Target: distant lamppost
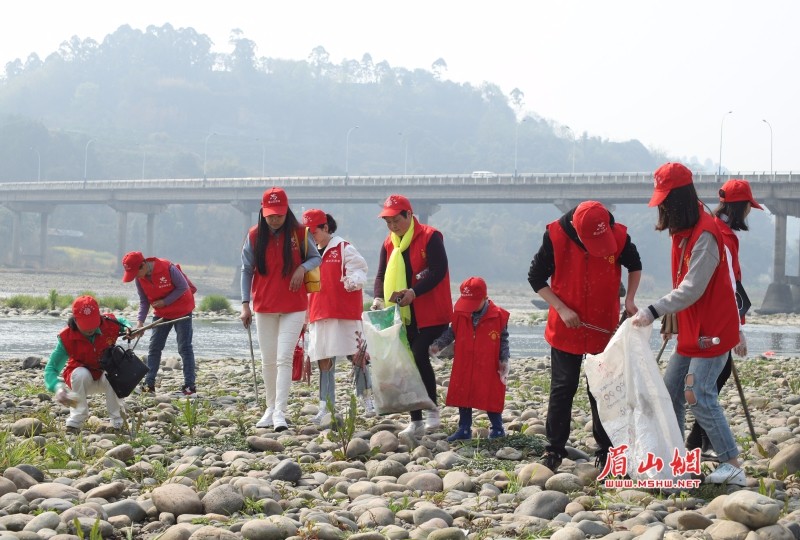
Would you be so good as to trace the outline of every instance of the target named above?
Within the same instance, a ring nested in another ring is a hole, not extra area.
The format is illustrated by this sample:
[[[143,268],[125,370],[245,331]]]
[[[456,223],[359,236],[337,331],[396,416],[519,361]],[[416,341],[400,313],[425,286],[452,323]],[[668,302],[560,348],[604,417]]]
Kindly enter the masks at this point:
[[[572,150],[571,154],[572,154],[571,158],[572,164],[572,173],[574,176],[575,170],[575,166],[576,150],[575,145],[576,147],[576,141],[575,136],[573,130],[568,126],[563,127],[569,131],[572,141]]]
[[[518,142],[519,128],[522,123],[527,121],[527,116],[520,121],[515,123],[515,133],[514,156],[514,171],[513,178],[516,179],[517,175],[518,151]]]
[[[765,119],[762,119],[762,122],[766,123],[768,125],[770,132],[770,173],[772,176],[773,172],[773,132],[771,124]]]
[[[206,172],[207,158],[207,154],[208,142],[211,136],[216,134],[214,133],[216,132],[209,132],[205,139],[204,148],[204,152],[203,173],[203,177],[205,180],[207,176]]]
[[[357,125],[352,127],[347,131],[346,139],[345,173],[345,177],[348,178],[349,176],[349,141],[350,135],[352,131],[359,128]]]
[[[41,157],[40,153],[37,148],[32,148],[36,154],[37,156],[37,181],[41,180]]]
[[[724,114],[721,121],[720,132],[719,152],[718,175],[719,176],[721,175],[722,159],[722,151],[723,131],[724,121],[727,115],[731,114],[734,112],[731,110]]]
[[[398,133],[398,134],[404,142],[404,159],[403,176],[407,175],[407,169],[408,147],[408,136],[401,132]]]
[[[85,183],[87,179],[88,159],[88,149],[91,143],[95,142],[95,139],[91,139],[86,143],[85,150],[84,175],[83,178]]]

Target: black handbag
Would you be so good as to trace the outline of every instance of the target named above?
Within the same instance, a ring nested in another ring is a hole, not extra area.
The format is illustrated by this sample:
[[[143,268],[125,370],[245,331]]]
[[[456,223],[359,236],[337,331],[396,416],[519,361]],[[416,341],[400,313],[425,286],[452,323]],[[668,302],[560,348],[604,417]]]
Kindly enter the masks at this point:
[[[132,349],[127,349],[119,345],[115,345],[105,350],[100,360],[100,365],[104,371],[109,382],[116,395],[120,398],[128,397],[148,372],[148,367],[137,357]]]
[[[747,313],[751,306],[751,302],[745,290],[740,281],[736,280],[736,299],[738,312],[740,317],[744,317],[746,313]]]

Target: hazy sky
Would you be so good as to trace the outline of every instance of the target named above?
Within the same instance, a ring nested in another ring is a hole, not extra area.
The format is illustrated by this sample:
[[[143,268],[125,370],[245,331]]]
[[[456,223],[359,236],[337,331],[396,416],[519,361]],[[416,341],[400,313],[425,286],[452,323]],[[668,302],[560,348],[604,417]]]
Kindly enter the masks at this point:
[[[144,31],[148,25],[190,27],[211,37],[218,51],[229,51],[230,30],[239,29],[258,45],[258,56],[305,59],[316,45],[325,47],[334,63],[370,54],[375,63],[385,60],[395,67],[428,69],[440,57],[448,63],[447,77],[458,82],[495,82],[507,95],[515,86],[524,92],[526,110],[571,128],[578,137],[583,132],[613,140],[637,139],[647,146],[680,158],[695,157],[718,164],[722,131],[722,165],[733,171],[770,171],[770,124],[775,171],[800,171],[800,124],[797,23],[800,19],[800,2],[789,0],[754,2],[750,0],[518,0],[489,2],[485,0],[279,1],[227,0],[223,2],[200,0],[80,0],[76,2],[30,0],[18,3],[0,19],[0,61],[4,63],[36,51],[43,59],[73,35],[99,41],[125,23]]]

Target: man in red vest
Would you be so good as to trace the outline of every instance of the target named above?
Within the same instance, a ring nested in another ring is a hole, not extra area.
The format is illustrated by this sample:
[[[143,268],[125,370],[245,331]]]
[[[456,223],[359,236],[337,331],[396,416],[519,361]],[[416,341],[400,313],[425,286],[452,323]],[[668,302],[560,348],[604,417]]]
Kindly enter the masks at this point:
[[[152,257],[145,259],[141,252],[129,252],[122,259],[124,270],[123,282],[135,281],[140,302],[136,329],[142,327],[151,306],[154,310],[153,321],[179,319],[185,316],[190,318],[169,324],[164,324],[153,328],[147,358],[149,371],[145,378],[143,393],[154,393],[156,376],[159,370],[162,352],[171,328],[175,328],[179,355],[182,359],[184,383],[179,392],[183,395],[190,396],[196,394],[195,376],[195,359],[192,342],[193,332],[191,315],[195,305],[194,294],[195,290],[181,269],[167,260]]]
[[[374,287],[374,301],[371,309],[382,309],[384,305],[398,305],[406,328],[408,340],[414,359],[428,394],[433,403],[437,403],[435,375],[430,362],[428,349],[433,342],[449,326],[453,311],[447,257],[441,232],[427,225],[421,224],[413,214],[410,201],[404,196],[394,194],[386,199],[379,217],[383,218],[390,232],[382,246]],[[401,433],[422,437],[426,429],[440,428],[439,408],[426,411],[426,420],[423,424],[422,411],[411,411],[411,422]]]
[[[638,251],[632,242],[624,225],[615,222],[609,211],[598,201],[585,201],[548,225],[540,249],[534,257],[528,275],[528,280],[534,291],[550,304],[544,339],[551,345],[551,386],[545,432],[549,440],[542,463],[555,473],[568,453],[565,448],[569,437],[573,399],[579,384],[581,364],[585,354],[596,354],[604,350],[618,323],[620,313],[619,290],[622,266],[626,267],[629,276],[624,308],[629,315],[638,311],[633,299],[640,283],[642,265]],[[612,443],[601,425],[594,396],[588,392],[592,416],[593,435],[598,445],[596,465],[602,470]]]

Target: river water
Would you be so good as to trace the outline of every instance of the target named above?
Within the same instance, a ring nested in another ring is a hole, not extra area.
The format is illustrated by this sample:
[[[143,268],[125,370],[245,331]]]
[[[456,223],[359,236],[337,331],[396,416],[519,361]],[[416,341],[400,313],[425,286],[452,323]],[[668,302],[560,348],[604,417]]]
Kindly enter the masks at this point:
[[[58,317],[34,317],[30,318],[0,318],[0,361],[34,355],[47,357],[55,344],[57,334],[65,326],[65,321]],[[247,334],[238,319],[194,319],[194,342],[195,354],[200,358],[217,358],[228,357],[248,359],[250,354]],[[800,356],[800,328],[792,326],[751,324],[745,326],[750,356],[762,355],[780,357],[791,357]],[[544,326],[509,325],[511,357],[541,357],[549,354],[550,349],[543,337]],[[164,351],[165,356],[177,356],[176,340],[171,336]],[[140,354],[146,354],[147,340],[146,335],[135,349]],[[652,348],[656,352],[660,345],[660,336],[654,330],[652,338]],[[665,359],[674,346],[674,340],[667,347]],[[257,349],[257,341],[253,335],[254,345]]]

